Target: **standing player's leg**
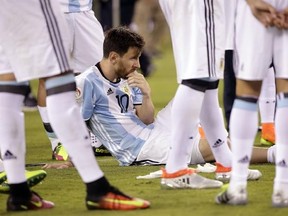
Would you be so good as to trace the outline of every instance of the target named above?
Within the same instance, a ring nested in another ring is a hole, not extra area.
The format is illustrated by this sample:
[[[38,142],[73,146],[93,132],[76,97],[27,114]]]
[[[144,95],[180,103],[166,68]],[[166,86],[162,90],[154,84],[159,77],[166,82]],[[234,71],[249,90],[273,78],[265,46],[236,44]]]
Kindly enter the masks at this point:
[[[181,1],[171,0],[167,1],[163,0],[159,2],[170,29],[175,60],[177,71],[177,77],[179,85],[172,106],[172,144],[166,166],[166,170],[163,175],[161,182],[162,186],[176,188],[219,187],[223,184],[218,181],[206,179],[193,173],[187,166],[187,156],[189,151],[191,151],[193,141],[198,133],[198,127],[201,110],[205,95],[205,91],[209,89],[209,85],[216,85],[219,73],[220,59],[224,57],[224,43],[221,47],[221,39],[214,30],[216,29],[210,27],[219,21],[207,19],[216,13],[221,20],[223,11],[222,5],[222,1],[210,2],[218,11],[214,13],[208,5],[201,1],[188,1],[190,0]],[[190,182],[178,183],[186,178],[190,178]],[[221,34],[222,27],[220,24],[219,33]],[[198,38],[205,38],[206,40],[199,41]],[[181,22],[178,21],[181,16]],[[208,56],[212,58],[204,58]],[[208,79],[200,79],[206,77]],[[198,58],[195,56],[202,56]]]
[[[287,167],[288,159],[288,147],[287,143],[288,137],[287,129],[288,119],[288,83],[287,70],[284,70],[287,78],[283,79],[276,79],[277,93],[277,100],[275,121],[276,137],[276,159],[275,164],[276,168],[273,188],[272,203],[273,207],[288,207],[288,165]],[[286,59],[287,55],[286,56],[282,59]]]
[[[288,43],[288,31],[279,30],[275,35],[279,35],[275,41],[273,57],[273,61],[275,64],[275,71],[277,95],[276,110],[275,123],[276,143],[275,141],[276,149],[276,159],[275,163],[276,167],[275,174],[273,189],[272,202],[273,207],[288,207],[288,146],[287,139],[288,141],[288,135],[287,131],[288,125],[288,62],[286,61],[288,54],[287,49],[281,49],[283,45]],[[286,0],[282,8],[287,10],[288,6],[288,2]]]
[[[224,114],[226,121],[226,129],[229,130],[230,117],[233,104],[234,100],[235,100],[236,86],[236,79],[234,71],[234,30],[235,16],[236,4],[236,0],[228,0],[230,1],[225,1],[225,27],[226,31],[225,35],[226,35],[225,58],[224,70],[223,91],[223,102]]]
[[[29,82],[15,82],[15,76],[11,73],[12,69],[1,45],[0,47],[0,98],[1,102],[0,111],[0,134],[1,138],[0,149],[2,161],[1,160],[0,187],[0,192],[9,192],[10,194],[7,204],[7,210],[20,210],[22,204],[28,200],[39,201],[41,196],[31,192],[25,174],[25,147],[26,149],[24,130],[24,116],[22,110],[24,97],[29,91]],[[43,208],[51,208],[55,205],[48,201],[42,200]],[[30,208],[38,208],[31,203]],[[2,29],[4,23],[0,22],[0,28]],[[7,177],[9,180],[9,186],[7,182]]]
[[[230,123],[230,119],[232,107],[235,99],[236,87],[236,79],[233,66],[233,59],[234,51],[232,50],[226,50],[225,53],[225,58],[224,75],[223,100],[224,106],[224,110],[226,122],[226,127],[228,131],[229,129]]]
[[[200,122],[204,129],[205,133],[207,139],[216,161],[216,165],[217,167],[215,173],[215,178],[221,181],[226,182],[230,180],[230,174],[232,163],[232,155],[227,142],[227,138],[228,134],[225,128],[223,116],[221,110],[219,109],[218,90],[218,81],[216,85],[212,87],[214,88],[210,88],[205,92],[205,96],[200,116]]]
[[[37,100],[35,96],[34,96],[32,92],[32,87],[30,82],[29,85],[29,89],[28,93],[25,96],[23,104],[23,111],[29,112],[30,111],[37,111]]]
[[[38,88],[38,95],[37,93],[38,108],[46,134],[50,142],[52,150],[52,159],[61,160],[66,160],[68,159],[68,155],[66,151],[61,145],[61,143],[51,126],[47,111],[46,103],[46,99],[45,80],[43,79],[39,79]],[[58,146],[59,144],[59,147],[57,155],[55,154]],[[63,150],[60,154],[61,149],[63,149]]]
[[[42,200],[38,194],[30,191],[25,174],[25,150],[24,117],[22,110],[23,102],[26,91],[27,93],[29,82],[18,82],[14,81],[15,78],[13,74],[6,73],[0,75],[0,98],[1,102],[0,111],[0,134],[2,138],[0,147],[1,155],[9,184],[10,194],[7,203],[7,210],[24,210],[25,207],[32,209],[38,209],[37,205],[34,205],[33,202],[42,202],[41,208],[51,208],[55,205],[48,201]]]
[[[94,15],[94,12],[88,8],[92,8],[92,2],[93,1],[89,2],[89,6],[85,5],[85,11],[81,11],[83,6],[79,5],[78,8],[74,8],[75,12],[68,11],[74,3],[67,3],[66,8],[63,12],[69,28],[68,28],[71,41],[69,45],[70,45],[69,50],[71,54],[71,64],[73,68],[75,73],[80,73],[84,72],[87,68],[94,65],[102,59],[103,53],[103,45],[104,35],[103,30],[101,25]],[[68,160],[68,156],[67,152],[56,135],[51,125],[47,112],[46,104],[46,100],[45,83],[43,79],[40,79],[38,89],[38,108],[44,127],[47,136],[50,141],[52,149],[52,159],[61,160]]]
[[[275,144],[275,133],[274,124],[276,95],[275,76],[273,67],[270,67],[267,75],[264,79],[262,84],[261,93],[259,99],[259,111],[260,113],[262,130],[261,135],[261,144],[267,145],[271,145]]]
[[[5,40],[5,52],[19,82],[15,82],[14,77],[3,75],[0,79],[6,81],[2,85],[0,94],[1,100],[0,112],[1,120],[0,135],[5,138],[1,148],[5,169],[7,173],[8,181],[12,185],[7,205],[8,210],[31,210],[40,207],[33,202],[42,202],[41,208],[52,208],[53,204],[40,199],[38,195],[30,192],[25,177],[24,123],[19,111],[21,107],[27,83],[21,81],[35,78],[46,77],[45,84],[47,95],[47,104],[48,114],[52,126],[71,156],[73,162],[86,186],[86,205],[88,209],[106,209],[123,210],[145,208],[149,207],[149,202],[139,199],[132,198],[123,194],[110,185],[97,163],[92,152],[87,128],[80,114],[80,110],[75,100],[75,83],[74,76],[69,66],[69,57],[66,41],[67,31],[65,22],[58,1],[39,1],[21,2],[14,0],[2,1],[0,13],[1,40]],[[25,64],[28,60],[32,64]],[[79,154],[86,156],[79,158]],[[27,50],[32,50],[28,55]],[[15,17],[14,13],[20,15]]]
[[[216,197],[216,202],[219,203],[237,205],[242,205],[247,203],[247,191],[246,193],[247,184],[248,170],[252,154],[252,150],[258,127],[258,99],[260,94],[262,81],[268,71],[269,65],[272,60],[272,34],[259,22],[255,19],[246,1],[238,1],[237,8],[237,14],[235,24],[236,28],[235,33],[235,41],[236,47],[234,51],[237,57],[237,64],[235,68],[236,78],[236,98],[233,105],[230,122],[230,132],[232,155],[232,169],[230,183],[228,189]],[[259,53],[257,48],[264,44],[268,46],[265,48],[265,52]],[[252,29],[257,32],[257,34],[253,33]]]

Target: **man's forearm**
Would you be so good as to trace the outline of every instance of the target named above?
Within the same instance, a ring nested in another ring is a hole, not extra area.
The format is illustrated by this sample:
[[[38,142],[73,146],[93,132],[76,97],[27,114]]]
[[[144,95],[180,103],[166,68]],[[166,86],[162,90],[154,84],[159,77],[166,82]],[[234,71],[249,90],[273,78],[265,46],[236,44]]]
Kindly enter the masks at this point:
[[[151,96],[149,96],[145,95],[144,97],[143,95],[142,105],[137,108],[137,116],[146,124],[150,124],[154,122],[154,106],[152,101]]]

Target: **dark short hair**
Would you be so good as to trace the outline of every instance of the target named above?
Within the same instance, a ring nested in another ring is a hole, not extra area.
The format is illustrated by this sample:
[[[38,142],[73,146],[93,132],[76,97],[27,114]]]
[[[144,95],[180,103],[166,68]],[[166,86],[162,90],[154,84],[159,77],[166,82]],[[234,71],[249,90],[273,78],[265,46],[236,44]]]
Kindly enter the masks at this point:
[[[105,37],[103,47],[103,54],[106,59],[109,55],[109,53],[113,51],[118,53],[121,56],[125,54],[128,50],[130,47],[134,47],[138,48],[140,52],[142,51],[145,44],[143,37],[128,28],[129,27],[122,26],[114,28],[113,28],[105,32]]]

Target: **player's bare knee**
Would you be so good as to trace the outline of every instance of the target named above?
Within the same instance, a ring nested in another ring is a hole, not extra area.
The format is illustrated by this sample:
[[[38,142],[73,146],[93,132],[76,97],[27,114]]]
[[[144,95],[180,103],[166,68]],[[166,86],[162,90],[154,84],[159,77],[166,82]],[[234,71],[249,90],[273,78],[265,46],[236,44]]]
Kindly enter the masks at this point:
[[[242,97],[248,97],[259,98],[261,90],[262,82],[263,81],[252,81],[237,79],[236,91],[236,95]]]
[[[276,81],[276,90],[277,94],[282,93],[288,93],[288,79],[281,79],[277,78]]]
[[[0,74],[0,80],[3,81],[15,81],[16,79],[14,74],[12,73],[8,73],[4,74]]]

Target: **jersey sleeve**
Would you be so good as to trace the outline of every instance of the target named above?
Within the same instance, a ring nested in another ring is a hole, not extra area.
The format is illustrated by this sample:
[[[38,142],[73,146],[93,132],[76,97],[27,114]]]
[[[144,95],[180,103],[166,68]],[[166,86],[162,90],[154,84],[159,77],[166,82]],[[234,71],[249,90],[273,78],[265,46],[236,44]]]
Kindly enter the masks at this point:
[[[141,91],[140,89],[135,87],[136,88],[132,88],[133,94],[132,93],[133,97],[132,95],[133,99],[133,104],[136,105],[140,105],[142,104],[142,100],[143,96]]]
[[[93,113],[93,86],[90,80],[88,79],[83,79],[81,83],[81,94],[80,103],[81,113],[84,120],[86,121],[90,119]],[[80,86],[77,87],[80,88]]]

